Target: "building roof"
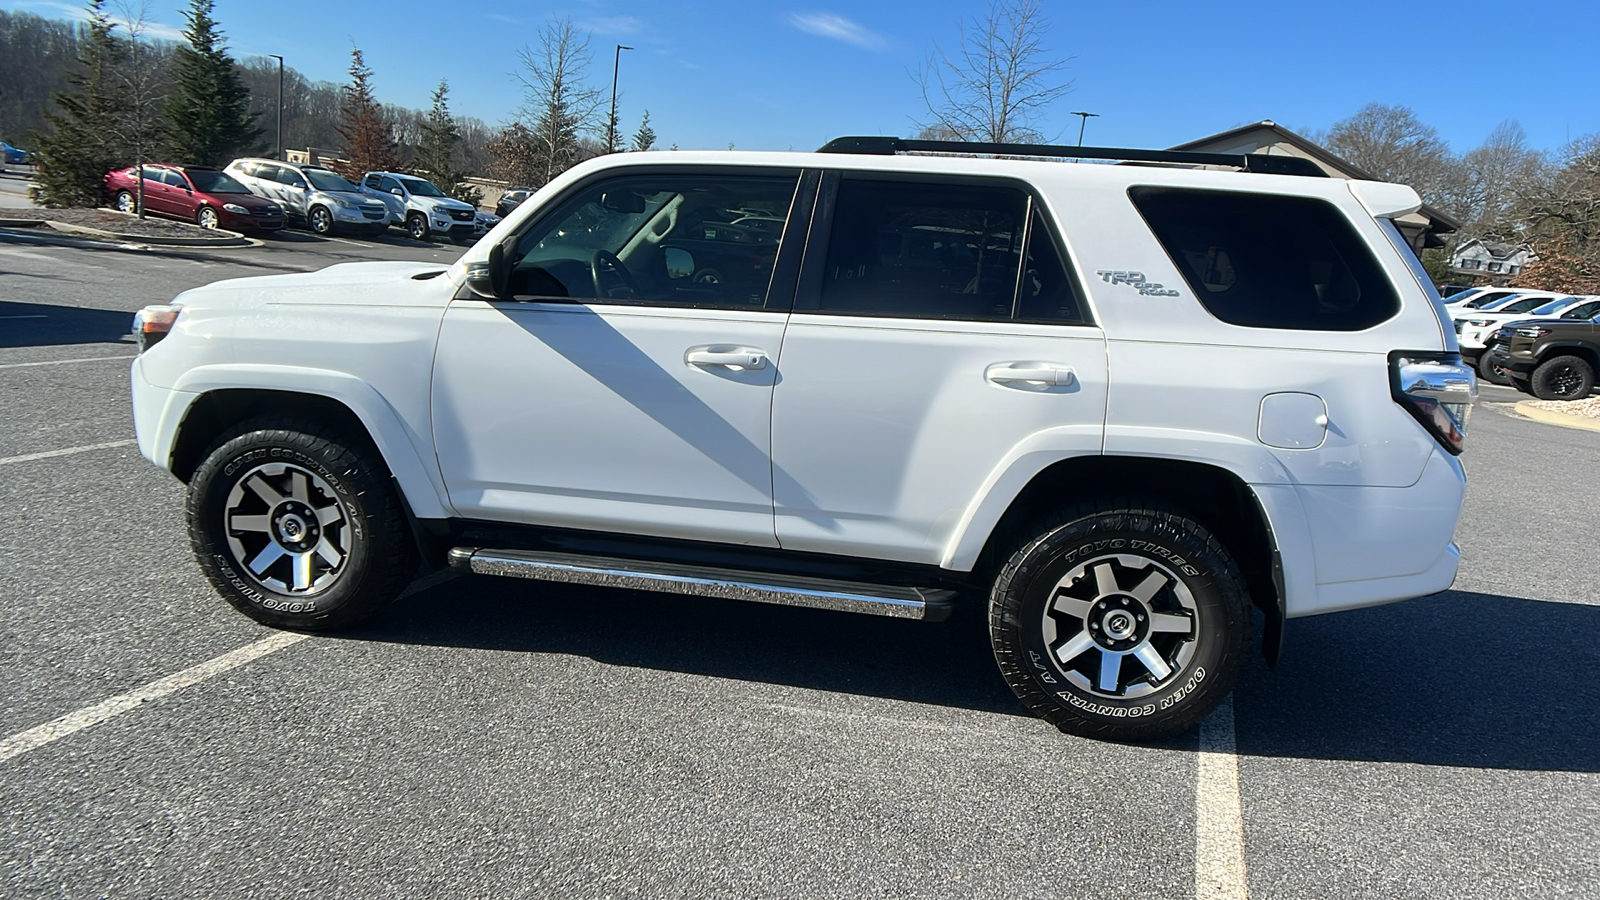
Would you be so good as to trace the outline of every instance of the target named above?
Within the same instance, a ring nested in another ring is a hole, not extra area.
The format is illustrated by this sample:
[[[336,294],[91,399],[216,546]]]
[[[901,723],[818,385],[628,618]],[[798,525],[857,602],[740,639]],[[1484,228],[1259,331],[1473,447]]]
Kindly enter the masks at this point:
[[[1251,137],[1270,137],[1267,141],[1256,140],[1257,145],[1266,146],[1270,153],[1270,144],[1282,143],[1292,147],[1302,155],[1315,161],[1332,176],[1354,180],[1381,180],[1323,147],[1269,119],[1245,125],[1203,138],[1174,146],[1172,150],[1220,151],[1239,152],[1239,145],[1251,143]],[[1459,231],[1462,222],[1436,208],[1424,203],[1419,212],[1429,220],[1429,232],[1435,236]]]

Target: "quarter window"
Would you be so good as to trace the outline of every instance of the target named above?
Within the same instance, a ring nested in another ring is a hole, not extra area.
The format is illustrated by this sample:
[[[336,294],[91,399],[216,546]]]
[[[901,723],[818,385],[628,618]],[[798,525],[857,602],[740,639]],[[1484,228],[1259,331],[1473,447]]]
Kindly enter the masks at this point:
[[[519,298],[740,309],[761,308],[766,304],[777,252],[797,186],[798,174],[737,176],[680,173],[630,176],[605,180],[580,191],[520,238],[512,255],[511,292]]]
[[[1334,205],[1315,198],[1136,186],[1129,192],[1132,200],[1202,305],[1221,321],[1245,327],[1329,331],[1356,331],[1370,328],[1398,314],[1400,299],[1379,264],[1344,215]]]

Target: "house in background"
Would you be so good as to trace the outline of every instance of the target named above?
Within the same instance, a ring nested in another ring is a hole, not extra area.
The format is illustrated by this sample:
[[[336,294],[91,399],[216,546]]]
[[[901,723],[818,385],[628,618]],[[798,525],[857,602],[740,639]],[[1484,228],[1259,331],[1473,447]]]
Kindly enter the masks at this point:
[[[1539,259],[1527,245],[1518,245],[1475,239],[1462,242],[1452,254],[1450,266],[1452,271],[1463,274],[1492,283],[1500,283],[1519,273],[1530,263]]]
[[[1225,153],[1252,153],[1295,156],[1311,160],[1329,176],[1353,180],[1375,180],[1373,176],[1337,156],[1330,151],[1270,120],[1264,120],[1176,146],[1172,150]],[[1419,256],[1423,249],[1447,246],[1444,236],[1459,231],[1461,223],[1439,210],[1425,204],[1418,212],[1395,220],[1397,226]]]

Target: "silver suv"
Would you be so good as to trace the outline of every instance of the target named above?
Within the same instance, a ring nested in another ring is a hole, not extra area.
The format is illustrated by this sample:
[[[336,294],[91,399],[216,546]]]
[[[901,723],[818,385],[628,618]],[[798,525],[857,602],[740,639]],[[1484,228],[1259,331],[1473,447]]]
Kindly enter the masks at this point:
[[[388,210],[390,223],[401,226],[413,240],[425,241],[435,234],[458,241],[473,240],[477,225],[477,211],[472,205],[450,197],[430,182],[418,177],[389,172],[369,172],[364,175],[361,186],[363,193],[384,203]]]
[[[389,213],[383,202],[364,195],[359,188],[331,169],[264,159],[243,158],[234,160],[225,169],[257,195],[280,203],[290,219],[304,225],[317,234],[326,235],[336,232],[382,233],[388,229]]]

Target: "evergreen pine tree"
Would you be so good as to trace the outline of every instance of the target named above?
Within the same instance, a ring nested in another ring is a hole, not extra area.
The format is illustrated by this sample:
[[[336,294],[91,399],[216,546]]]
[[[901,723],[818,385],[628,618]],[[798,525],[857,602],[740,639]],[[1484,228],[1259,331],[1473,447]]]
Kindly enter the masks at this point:
[[[29,194],[36,201],[50,208],[96,206],[102,200],[104,174],[126,161],[128,152],[116,136],[121,132],[118,118],[125,107],[125,90],[114,72],[123,52],[102,0],[87,0],[88,19],[78,42],[77,69],[67,76],[72,90],[52,95],[57,110],[45,116],[51,130],[40,138],[37,154],[39,170]]]
[[[166,106],[167,136],[165,152],[174,162],[219,166],[254,148],[262,133],[250,108],[250,94],[227,52],[223,36],[212,16],[214,0],[191,0],[185,16],[189,25],[184,35],[189,45],[178,47],[175,53],[176,68],[175,89]]]
[[[377,102],[371,86],[372,71],[365,63],[361,49],[352,47],[351,82],[343,87],[341,93],[341,120],[335,129],[345,143],[345,154],[350,170],[347,176],[357,180],[364,172],[393,170],[400,167],[398,146]]]
[[[632,150],[636,152],[645,151],[652,149],[657,138],[656,134],[650,126],[650,116],[649,111],[645,110],[639,127],[632,139]]]
[[[463,182],[465,173],[455,168],[461,138],[460,129],[448,106],[448,82],[443,78],[431,96],[432,105],[422,126],[422,134],[414,161],[415,167],[426,172],[436,186],[451,196],[476,205],[481,201],[483,192]]]

